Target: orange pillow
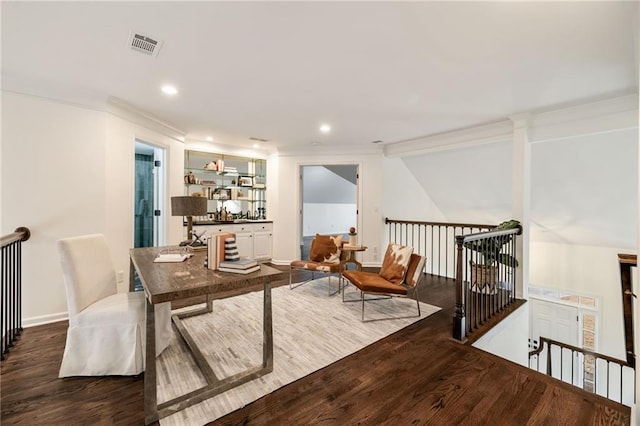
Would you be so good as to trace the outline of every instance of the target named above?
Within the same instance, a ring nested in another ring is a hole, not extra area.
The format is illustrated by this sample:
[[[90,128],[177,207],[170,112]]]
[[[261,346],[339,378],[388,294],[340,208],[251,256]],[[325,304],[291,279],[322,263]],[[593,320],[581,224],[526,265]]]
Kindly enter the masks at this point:
[[[409,261],[413,252],[413,248],[408,246],[403,246],[395,244],[389,244],[387,249],[379,275],[388,281],[398,285],[403,283],[405,275],[407,271]]]
[[[311,246],[309,254],[309,260],[317,262],[336,263],[336,264],[340,262],[340,249],[342,242],[342,235],[340,235],[333,237],[332,236],[316,234]]]
[[[410,286],[415,287],[420,280],[426,261],[426,257],[421,256],[418,254],[414,253],[411,254],[409,263],[408,263],[406,275],[404,280],[405,284]]]

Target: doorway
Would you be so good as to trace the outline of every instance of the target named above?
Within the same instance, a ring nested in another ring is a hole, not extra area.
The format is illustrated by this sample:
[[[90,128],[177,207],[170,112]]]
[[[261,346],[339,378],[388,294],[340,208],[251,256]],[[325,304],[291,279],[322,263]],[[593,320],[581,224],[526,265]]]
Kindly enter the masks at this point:
[[[148,247],[164,245],[164,212],[162,208],[165,196],[164,185],[164,174],[163,170],[165,150],[161,148],[136,140],[135,146],[134,200],[134,247]]]
[[[343,240],[347,240],[350,227],[358,227],[358,181],[359,177],[358,165],[305,165],[300,167],[301,191],[301,232],[300,251],[301,259],[308,259],[310,244],[316,233],[326,235],[343,235]]]

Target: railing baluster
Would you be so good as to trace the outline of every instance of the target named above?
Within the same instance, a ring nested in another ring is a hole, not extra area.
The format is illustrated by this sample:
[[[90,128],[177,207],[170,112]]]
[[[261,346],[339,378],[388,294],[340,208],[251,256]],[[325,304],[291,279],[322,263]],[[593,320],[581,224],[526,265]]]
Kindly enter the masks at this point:
[[[11,318],[11,342],[10,346],[13,347],[13,343],[18,335],[16,334],[17,328],[17,312],[18,308],[17,293],[17,255],[16,244],[12,244],[12,249],[13,264],[11,282],[11,289],[13,306]]]
[[[533,345],[534,349],[529,352],[529,367],[533,368],[532,363],[534,356],[536,363],[535,371],[540,371],[540,358],[544,352],[547,356],[546,365],[546,375],[570,383],[587,391],[626,405],[635,403],[636,391],[635,379],[636,375],[635,367],[626,361],[614,358],[544,337],[540,337],[538,346]],[[566,372],[564,360],[565,350],[571,358],[570,372]],[[624,400],[625,390],[632,394],[633,400]],[[631,380],[625,380],[624,371],[630,369]],[[553,357],[555,347],[560,351],[559,359]],[[604,363],[604,371],[600,374],[600,362]],[[619,390],[619,396],[611,393],[615,390]],[[617,387],[613,381],[617,379],[620,381]],[[587,366],[591,366],[591,373],[590,373]],[[581,370],[582,375],[578,374]]]
[[[2,343],[0,347],[0,358],[4,361],[5,355],[14,344],[17,338],[22,332],[21,288],[22,276],[21,270],[22,260],[21,243],[29,239],[30,235],[29,229],[24,227],[19,227],[14,233],[1,237],[0,252],[0,256],[2,264],[0,274],[1,283],[0,287],[0,328],[2,335]]]
[[[471,262],[480,266],[484,264],[481,254],[474,250],[465,250],[457,244],[460,237],[460,245],[466,241],[499,243],[503,241],[512,241],[501,249],[510,255],[515,255],[515,242],[513,236],[521,234],[521,228],[502,231],[494,231],[495,225],[464,224],[397,220],[385,218],[385,222],[389,227],[389,243],[393,243],[413,246],[414,252],[424,254],[431,263],[430,274],[450,278],[452,274],[456,284],[456,313],[454,317],[454,335],[459,340],[464,340],[471,331],[478,328],[507,306],[515,301],[515,274],[513,265],[506,266],[492,258],[488,263],[494,266],[493,272],[489,267],[484,273],[479,269],[471,271]],[[449,256],[455,265],[455,271],[449,272]],[[455,239],[456,243],[451,242],[454,249],[450,253],[449,244],[451,236]]]
[[[618,402],[622,403],[623,399],[622,397],[623,395],[623,369],[624,368],[620,367],[620,401]]]
[[[575,385],[574,380],[574,359],[576,355],[577,354],[572,351],[571,354],[571,383]]]
[[[5,284],[8,278],[7,273],[7,252],[3,246],[2,251],[2,275],[1,277],[2,281],[0,291],[1,297],[0,325],[1,324],[0,330],[1,334],[0,358],[4,361],[4,354],[6,350],[7,329],[5,316],[6,314],[6,308],[7,300],[6,293]]]
[[[607,369],[607,390],[606,394],[608,398],[609,395],[610,381],[610,363],[607,359],[606,363]]]
[[[448,263],[449,251],[448,247],[449,235],[448,236],[449,227],[446,227],[445,230],[445,276],[448,276]]]
[[[431,230],[431,253],[432,259],[431,270],[431,274],[435,273],[434,272],[434,265],[435,261],[434,254],[434,245],[433,230],[434,226],[432,225],[430,226]]]

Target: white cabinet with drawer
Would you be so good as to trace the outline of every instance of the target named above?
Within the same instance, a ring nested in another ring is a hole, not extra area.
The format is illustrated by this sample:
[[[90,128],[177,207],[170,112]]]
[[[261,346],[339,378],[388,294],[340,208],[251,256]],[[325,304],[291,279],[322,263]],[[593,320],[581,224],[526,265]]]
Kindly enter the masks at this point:
[[[260,223],[258,224],[254,224],[253,239],[253,250],[254,258],[259,259],[270,259],[272,256],[272,231],[273,227],[272,223]]]
[[[249,258],[255,258],[253,254],[253,237],[252,224],[236,224],[231,226],[230,232],[235,233],[236,237],[236,242],[238,250],[240,257]]]
[[[269,260],[272,256],[272,249],[273,237],[272,239],[273,225],[271,222],[264,222],[254,223],[249,222],[245,223],[223,224],[200,224],[194,225],[193,229],[200,235],[204,232],[203,240],[206,241],[207,236],[219,233],[230,232],[235,234],[239,255],[242,257],[253,258],[257,260]]]

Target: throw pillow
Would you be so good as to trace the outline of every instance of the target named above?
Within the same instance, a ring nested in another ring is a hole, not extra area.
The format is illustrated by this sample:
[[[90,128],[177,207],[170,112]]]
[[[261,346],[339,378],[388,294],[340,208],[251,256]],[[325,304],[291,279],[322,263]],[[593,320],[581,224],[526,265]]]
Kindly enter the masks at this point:
[[[334,237],[329,237],[332,241],[334,249],[332,248],[329,253],[329,256],[325,256],[324,262],[337,264],[340,263],[340,257],[341,251],[340,249],[342,245],[342,235],[338,235]]]
[[[309,260],[317,262],[340,263],[340,249],[342,236],[340,235],[335,237],[324,235],[316,234],[311,246],[309,254]]]
[[[386,280],[398,285],[403,283],[411,255],[413,252],[413,248],[409,246],[403,246],[395,244],[389,244],[387,249],[379,275]]]
[[[426,261],[426,257],[423,257],[418,254],[415,253],[411,254],[404,282],[408,285],[414,287],[419,281],[425,265]]]

